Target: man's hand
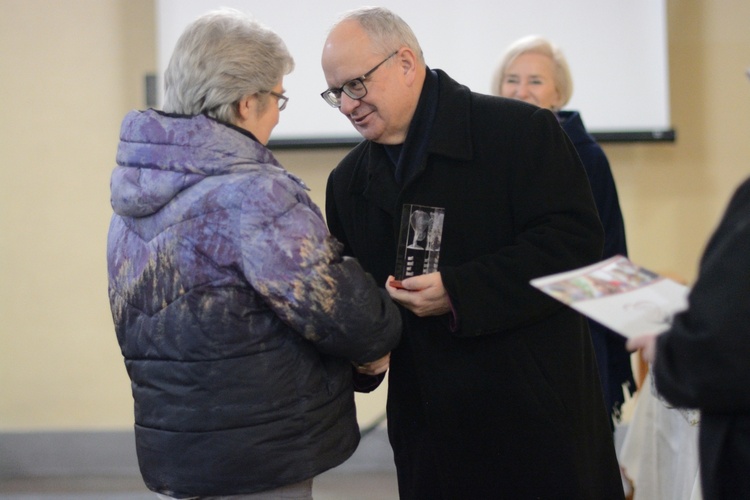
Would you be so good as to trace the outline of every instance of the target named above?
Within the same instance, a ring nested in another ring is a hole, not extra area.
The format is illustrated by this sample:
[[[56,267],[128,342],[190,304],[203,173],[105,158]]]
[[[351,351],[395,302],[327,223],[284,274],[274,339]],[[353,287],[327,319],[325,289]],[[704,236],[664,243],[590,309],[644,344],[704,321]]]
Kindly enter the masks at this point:
[[[390,275],[385,286],[392,299],[420,317],[433,316],[445,314],[451,311],[449,297],[443,286],[440,272],[411,277],[401,281],[401,288],[391,286],[390,282],[395,278]]]
[[[360,365],[355,365],[356,371],[362,374],[374,376],[374,375],[378,375],[387,371],[389,367],[390,357],[390,352],[383,357],[377,360],[367,363]]]
[[[632,352],[640,349],[643,360],[649,363],[653,363],[656,353],[656,335],[645,335],[635,338],[629,339],[626,344],[627,349]]]

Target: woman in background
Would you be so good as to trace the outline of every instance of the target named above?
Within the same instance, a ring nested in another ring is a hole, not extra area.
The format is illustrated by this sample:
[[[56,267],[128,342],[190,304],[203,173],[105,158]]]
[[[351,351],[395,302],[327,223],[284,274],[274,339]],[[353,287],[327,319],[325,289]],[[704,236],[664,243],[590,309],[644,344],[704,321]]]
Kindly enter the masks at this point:
[[[389,353],[400,338],[401,319],[397,308],[355,260],[341,257],[341,245],[329,235],[320,211],[309,198],[303,183],[284,169],[265,146],[286,104],[282,78],[293,69],[293,61],[283,41],[274,32],[235,10],[222,10],[204,15],[187,27],[177,44],[165,74],[165,111],[130,112],[124,119],[111,186],[113,214],[108,237],[109,296],[116,332],[131,382],[135,406],[135,438],[140,469],[146,485],[162,498],[311,499],[313,477],[344,462],[354,451],[359,440],[352,386],[352,362],[369,376],[385,372]]]
[[[606,155],[586,129],[579,113],[575,111],[561,111],[572,95],[573,83],[567,62],[561,51],[549,41],[539,36],[528,36],[515,41],[506,51],[496,72],[492,85],[492,94],[521,100],[553,111],[576,148],[586,171],[605,234],[603,260],[618,254],[627,256],[627,251],[624,224],[614,180]],[[624,386],[632,393],[635,387],[632,371],[630,354],[625,347],[625,338],[613,332],[602,325],[590,320],[589,322],[606,403],[614,423],[620,419],[620,408],[624,400]]]

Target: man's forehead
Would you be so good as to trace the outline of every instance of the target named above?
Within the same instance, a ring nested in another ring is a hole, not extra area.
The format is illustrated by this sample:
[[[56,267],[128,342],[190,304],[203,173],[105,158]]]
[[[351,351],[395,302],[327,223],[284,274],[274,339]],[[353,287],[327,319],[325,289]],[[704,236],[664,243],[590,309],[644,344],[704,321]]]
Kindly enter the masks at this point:
[[[322,66],[328,82],[339,85],[351,79],[359,77],[373,65],[372,60],[376,59],[381,56],[375,49],[369,38],[362,33],[352,32],[356,35],[349,38],[342,36],[340,32],[336,33],[332,32],[325,44],[322,57]]]
[[[372,51],[372,43],[369,37],[357,22],[351,21],[345,21],[332,29],[327,38],[324,48],[323,56],[325,60],[327,54],[337,58],[342,58],[348,56],[365,56],[368,51]]]

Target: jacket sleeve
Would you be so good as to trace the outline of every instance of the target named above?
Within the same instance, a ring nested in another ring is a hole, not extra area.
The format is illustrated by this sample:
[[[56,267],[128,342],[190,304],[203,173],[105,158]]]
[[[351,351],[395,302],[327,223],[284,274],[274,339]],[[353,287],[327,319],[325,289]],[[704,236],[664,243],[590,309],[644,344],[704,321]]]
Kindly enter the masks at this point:
[[[657,338],[657,352],[653,370],[657,390],[671,403],[680,407],[697,408],[712,412],[750,411],[750,295],[750,179],[737,190],[716,231],[710,240],[702,259],[698,278],[688,298],[689,308],[675,317],[672,328]]]
[[[387,354],[400,340],[401,322],[399,311],[388,296],[362,268],[355,259],[340,256],[340,245],[329,233],[319,211],[296,181],[286,176],[274,176],[259,180],[243,205],[241,220],[242,257],[245,276],[280,318],[316,345],[320,351],[359,363],[373,361]]]
[[[627,256],[627,249],[624,223],[621,209],[619,203],[619,198],[615,182],[608,159],[599,145],[595,143],[588,143],[578,152],[585,168],[599,216],[605,233],[604,238],[604,248],[602,258],[605,259],[617,255]]]

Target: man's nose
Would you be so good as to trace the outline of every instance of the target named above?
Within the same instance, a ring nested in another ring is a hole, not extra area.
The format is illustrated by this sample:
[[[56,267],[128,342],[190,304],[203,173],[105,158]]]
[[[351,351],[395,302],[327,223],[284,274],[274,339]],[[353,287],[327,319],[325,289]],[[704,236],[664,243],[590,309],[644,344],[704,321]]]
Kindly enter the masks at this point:
[[[354,99],[350,97],[346,94],[342,92],[341,97],[341,105],[339,109],[343,114],[348,115],[359,105],[361,99]]]

